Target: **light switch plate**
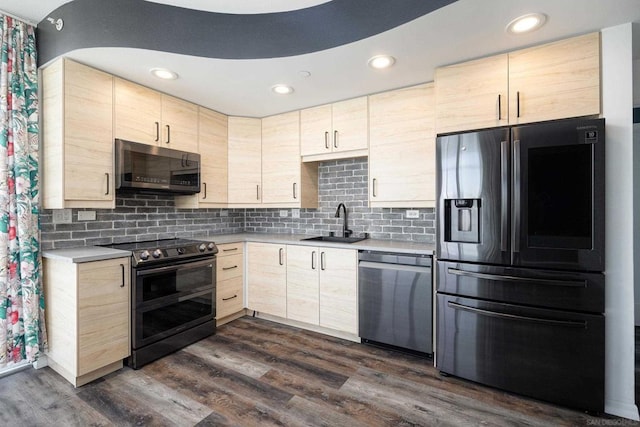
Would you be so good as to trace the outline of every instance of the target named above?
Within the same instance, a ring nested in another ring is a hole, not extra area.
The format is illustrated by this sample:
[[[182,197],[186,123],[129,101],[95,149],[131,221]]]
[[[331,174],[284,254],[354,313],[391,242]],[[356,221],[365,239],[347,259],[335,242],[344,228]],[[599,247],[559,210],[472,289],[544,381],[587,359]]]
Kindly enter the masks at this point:
[[[292,209],[291,214],[292,214],[292,218],[300,218],[300,209]]]
[[[406,210],[405,217],[408,218],[415,219],[419,218],[419,210]]]
[[[81,221],[95,221],[96,219],[96,211],[78,211],[78,220]]]
[[[280,210],[279,212],[279,216],[282,217],[287,217],[288,215],[288,211],[286,210]]]
[[[54,224],[67,224],[72,223],[72,210],[70,209],[57,209],[53,210],[53,220]]]

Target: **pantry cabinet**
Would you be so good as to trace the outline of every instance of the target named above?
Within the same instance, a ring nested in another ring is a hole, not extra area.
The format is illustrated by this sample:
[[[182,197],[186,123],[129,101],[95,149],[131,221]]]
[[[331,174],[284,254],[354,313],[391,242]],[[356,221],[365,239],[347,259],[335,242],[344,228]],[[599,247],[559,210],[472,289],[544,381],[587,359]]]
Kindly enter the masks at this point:
[[[114,103],[115,119],[114,126],[116,138],[190,152],[197,152],[198,120],[198,106],[188,102],[119,78],[115,78],[114,93]]]
[[[79,208],[100,208],[111,209],[115,207],[114,188],[113,160],[112,111],[113,77],[105,73],[67,59],[60,59],[43,69],[42,74],[43,99],[42,103],[43,137],[43,164],[42,168],[43,204],[44,209]]]
[[[430,83],[369,96],[370,134],[369,161],[369,207],[435,207],[435,168],[434,83]]]
[[[301,141],[300,148],[303,161],[318,161],[363,156],[367,156],[368,140],[368,111],[367,97],[357,98],[326,105],[300,110],[300,129]]]
[[[261,188],[262,182],[262,127],[260,119],[239,117],[228,117],[228,201],[229,207],[245,207],[260,206],[262,201],[262,192]]]
[[[242,241],[237,243],[219,244],[216,267],[216,312],[217,326],[228,322],[243,314],[244,305],[243,276],[244,264],[243,245]]]
[[[77,387],[87,383],[123,367],[123,359],[130,355],[130,257],[120,258],[82,263],[74,263],[64,260],[44,258],[43,263],[43,276],[45,293],[48,346],[47,356],[49,365],[72,384]]]
[[[273,204],[281,207],[314,208],[318,207],[318,179],[317,164],[302,164],[300,157],[300,115],[297,111],[262,118],[262,204]]]
[[[265,243],[249,242],[247,246],[248,265],[247,272],[247,308],[262,313],[285,318],[287,317],[286,291],[287,287],[287,256],[286,245]]]
[[[450,132],[581,116],[600,114],[600,33],[592,33],[581,36],[464,63],[438,68],[435,73],[436,91],[436,125],[438,133]]]
[[[175,196],[175,203],[177,208],[207,208],[226,207],[228,199],[228,121],[226,115],[199,106],[198,125],[198,146],[197,151],[201,157],[201,190],[198,194],[187,196]]]

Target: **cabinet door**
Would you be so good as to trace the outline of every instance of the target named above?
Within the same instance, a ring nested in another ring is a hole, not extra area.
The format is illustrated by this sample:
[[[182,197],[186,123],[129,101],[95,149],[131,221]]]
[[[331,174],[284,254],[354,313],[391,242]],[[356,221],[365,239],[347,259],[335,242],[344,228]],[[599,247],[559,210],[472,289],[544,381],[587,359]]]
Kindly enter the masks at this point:
[[[202,186],[201,191],[198,196],[200,204],[225,204],[227,201],[227,187],[228,183],[227,174],[228,151],[227,142],[228,135],[227,120],[227,116],[217,112],[203,108],[199,108],[199,124],[198,151],[201,156],[201,174]]]
[[[232,278],[218,282],[216,290],[216,318],[219,320],[239,312],[243,309],[244,305],[243,294],[243,280],[242,276]]]
[[[316,325],[319,325],[319,248],[308,246],[303,246],[287,245],[287,318]]]
[[[332,137],[333,151],[340,151],[338,152],[366,149],[368,148],[368,101],[367,96],[353,99],[332,104],[332,121],[333,133]]]
[[[507,54],[494,56],[436,69],[435,75],[436,99],[436,124],[438,133],[450,132],[499,126],[508,124],[508,73],[509,67]]]
[[[299,203],[301,190],[300,185],[300,168],[299,111],[267,117],[262,119],[262,192],[262,203]]]
[[[78,377],[127,357],[130,349],[130,307],[129,298],[130,290],[129,257],[78,264]]]
[[[228,117],[228,200],[230,204],[261,204],[261,120],[252,118]]]
[[[198,106],[188,102],[177,98],[162,94],[162,131],[161,146],[173,149],[191,152],[196,152],[198,148]]]
[[[330,104],[311,108],[300,110],[300,150],[302,156],[331,153],[332,149],[332,108]]]
[[[395,206],[410,207],[435,206],[435,148],[433,83],[397,90],[370,96],[370,152],[369,157],[370,179],[370,207],[391,207]]]
[[[154,145],[158,145],[160,140],[161,112],[161,94],[153,90],[119,78],[115,78],[115,86],[114,106],[115,118],[114,129],[116,138]]]
[[[286,255],[286,246],[281,245],[249,242],[247,246],[248,265],[247,290],[247,305],[249,309],[263,313],[286,318],[287,314],[286,291]]]
[[[64,199],[82,201],[105,201],[110,205],[96,205],[96,207],[109,208],[114,199],[112,118],[113,110],[113,79],[110,75],[71,61],[64,60]]]
[[[509,54],[509,82],[510,102],[509,113],[510,123],[514,124],[588,115],[596,115],[600,113],[600,37],[599,32],[585,35],[518,51]]]
[[[320,326],[343,331],[354,334],[358,334],[357,288],[357,251],[348,249],[320,248],[320,284],[319,288],[320,308]]]

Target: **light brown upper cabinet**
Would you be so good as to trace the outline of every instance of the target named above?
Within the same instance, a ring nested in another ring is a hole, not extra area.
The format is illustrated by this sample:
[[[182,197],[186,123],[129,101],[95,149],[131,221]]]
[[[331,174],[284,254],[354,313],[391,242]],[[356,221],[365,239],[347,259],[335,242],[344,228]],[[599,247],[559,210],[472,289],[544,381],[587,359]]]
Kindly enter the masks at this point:
[[[114,100],[115,122],[114,126],[116,138],[174,149],[193,152],[197,152],[198,120],[198,106],[185,101],[153,90],[119,78],[115,78],[115,93]]]
[[[261,205],[262,195],[262,154],[261,119],[237,117],[228,117],[228,199],[229,207],[248,207]]]
[[[601,110],[600,93],[600,33],[593,33],[513,52],[436,69],[435,79],[436,89],[436,125],[438,133],[459,131],[506,125],[599,114]]]
[[[434,119],[434,83],[420,85],[369,96],[370,136],[369,161],[369,207],[435,207],[435,142]]]
[[[262,118],[262,204],[276,204],[280,207],[297,207],[312,208],[318,206],[318,183],[317,164],[302,164],[300,157],[300,115],[297,111]]]
[[[227,170],[228,166],[228,120],[226,115],[199,106],[198,129],[198,152],[201,157],[201,190],[199,194],[187,196],[175,196],[175,203],[177,208],[205,208],[226,207],[228,190]]]
[[[43,104],[43,206],[47,209],[74,208],[115,208],[113,169],[113,140],[112,131],[113,91],[113,76],[66,59],[60,59],[43,69],[42,74]]]
[[[300,111],[300,131],[301,139],[300,148],[303,161],[318,161],[353,157],[366,156],[368,147],[367,96],[302,110]]]

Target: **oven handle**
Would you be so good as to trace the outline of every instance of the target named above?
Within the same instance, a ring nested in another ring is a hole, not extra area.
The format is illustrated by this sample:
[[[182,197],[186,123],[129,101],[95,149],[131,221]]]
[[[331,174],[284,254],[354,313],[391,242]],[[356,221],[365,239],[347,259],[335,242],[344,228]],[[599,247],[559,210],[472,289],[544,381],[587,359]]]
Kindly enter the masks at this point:
[[[177,300],[178,302],[182,302],[200,296],[208,294],[212,294],[213,288],[209,288],[209,289],[195,293],[188,294],[178,298]]]
[[[205,265],[210,264],[207,266],[213,268],[213,259],[208,259],[200,261],[186,262],[181,263],[162,267],[152,267],[141,269],[136,268],[136,276],[141,276],[158,273],[176,270],[185,269],[196,268]]]
[[[171,305],[176,303],[181,302],[200,296],[213,293],[215,299],[215,287],[211,285],[207,285],[206,287],[201,287],[196,290],[192,290],[178,295],[171,295],[144,302],[138,305],[135,309],[135,312],[142,313]]]
[[[505,275],[466,271],[453,268],[448,268],[447,273],[454,275],[482,279],[513,282],[522,283],[531,283],[545,285],[569,287],[578,287],[587,288],[587,280],[558,280],[538,278],[531,278]]]
[[[587,329],[587,321],[558,320],[516,315],[498,312],[471,307],[454,302],[448,301],[447,305],[451,308],[471,312],[480,315],[508,320],[521,321],[544,324],[553,326],[557,326],[574,328]]]

